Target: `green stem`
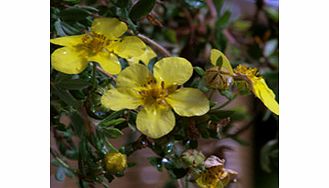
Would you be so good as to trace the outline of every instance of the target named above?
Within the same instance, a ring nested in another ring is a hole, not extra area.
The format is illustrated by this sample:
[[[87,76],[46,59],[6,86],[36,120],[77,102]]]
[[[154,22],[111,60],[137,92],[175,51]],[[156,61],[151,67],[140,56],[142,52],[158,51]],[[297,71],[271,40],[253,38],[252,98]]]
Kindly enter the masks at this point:
[[[96,72],[96,67],[97,67],[96,63],[93,63],[92,72],[92,80],[93,90],[94,90],[97,88],[96,83],[97,85]]]
[[[72,169],[69,165],[56,155],[54,151],[51,149],[51,154],[57,162],[61,164],[62,166],[70,171],[76,175],[77,174],[76,170]]]
[[[108,140],[105,140],[108,145],[113,151],[118,152],[118,149],[113,146]]]
[[[235,96],[231,99],[228,99],[226,102],[219,106],[212,109],[211,110],[211,111],[215,111],[220,109],[226,106],[235,99],[237,95],[233,95]]]
[[[188,188],[189,187],[188,176],[186,174],[185,179],[185,188]]]

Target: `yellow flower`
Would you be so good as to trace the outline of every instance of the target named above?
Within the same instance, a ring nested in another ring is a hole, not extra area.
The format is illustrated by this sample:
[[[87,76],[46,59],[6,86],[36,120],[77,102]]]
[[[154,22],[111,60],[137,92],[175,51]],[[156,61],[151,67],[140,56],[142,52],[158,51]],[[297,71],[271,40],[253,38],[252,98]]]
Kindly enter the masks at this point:
[[[89,61],[93,61],[99,63],[104,70],[112,74],[117,74],[122,70],[117,56],[127,59],[136,56],[140,56],[145,50],[146,46],[138,37],[132,36],[128,36],[120,38],[127,30],[127,25],[115,18],[97,18],[92,22],[91,31],[86,34],[71,36],[60,37],[60,38],[51,39],[51,43],[63,46],[65,46],[54,51],[51,56],[52,66],[54,69],[67,74],[80,74],[87,66]]]
[[[257,69],[255,68],[249,68],[243,65],[238,65],[234,70],[237,76],[242,78],[246,80],[250,88],[256,97],[260,99],[269,110],[278,115],[279,115],[279,105],[275,99],[275,95],[273,91],[268,87],[264,79],[261,77],[257,75]]]
[[[146,48],[142,54],[143,55],[137,56],[135,56],[131,58],[127,59],[128,63],[132,64],[136,63],[140,63],[138,62],[141,61],[146,65],[148,65],[151,59],[157,56],[157,54],[148,46],[146,46]]]
[[[137,113],[136,124],[139,131],[152,138],[159,138],[169,133],[175,127],[175,116],[171,109],[173,109],[178,115],[187,117],[194,116],[199,116],[205,114],[209,109],[209,101],[203,93],[197,89],[193,88],[187,88],[179,87],[183,84],[192,76],[193,68],[189,61],[183,58],[177,57],[170,57],[162,59],[154,64],[153,75],[152,75],[146,66],[141,64],[133,64],[122,71],[118,76],[116,82],[116,88],[108,90],[101,98],[101,103],[106,107],[116,111],[124,109],[136,109],[140,106],[144,107]]]
[[[127,165],[127,159],[126,155],[123,154],[118,152],[110,152],[106,154],[105,159],[105,166],[107,171],[113,174],[120,172],[121,172],[126,169]]]

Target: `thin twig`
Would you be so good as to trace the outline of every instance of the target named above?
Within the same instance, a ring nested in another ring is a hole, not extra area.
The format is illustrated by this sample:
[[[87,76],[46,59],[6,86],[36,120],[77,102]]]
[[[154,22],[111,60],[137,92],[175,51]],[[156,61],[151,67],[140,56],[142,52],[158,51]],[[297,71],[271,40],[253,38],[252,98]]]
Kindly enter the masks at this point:
[[[142,34],[137,34],[138,38],[139,37],[145,42],[153,46],[154,47],[166,57],[167,57],[171,56],[170,52],[163,47],[159,44],[153,40]]]
[[[213,19],[215,19],[217,16],[217,11],[215,6],[212,0],[206,0],[206,3],[209,8],[210,14]]]
[[[236,131],[236,132],[226,135],[228,137],[234,137],[249,129],[252,125],[254,125],[255,122],[254,121],[250,121],[250,122]]]
[[[184,188],[183,179],[181,178],[182,179],[177,179],[178,188]]]
[[[100,72],[109,77],[113,79],[114,79],[116,78],[112,75],[103,70],[101,67],[97,66],[96,65],[96,69]]]

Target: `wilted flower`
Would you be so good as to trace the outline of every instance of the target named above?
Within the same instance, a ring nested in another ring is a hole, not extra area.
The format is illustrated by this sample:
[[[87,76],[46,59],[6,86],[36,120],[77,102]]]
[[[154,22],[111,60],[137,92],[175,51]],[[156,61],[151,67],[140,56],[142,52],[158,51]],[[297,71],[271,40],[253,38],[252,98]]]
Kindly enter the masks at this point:
[[[216,188],[220,187],[221,188],[225,186],[233,180],[237,176],[237,172],[234,171],[229,169],[225,169],[224,166],[225,160],[219,159],[219,158],[215,156],[211,156],[205,161],[205,165],[206,169],[203,173],[202,172],[196,180],[197,183],[200,188]]]
[[[135,56],[139,56],[144,53],[146,46],[138,37],[132,36],[128,36],[120,38],[127,30],[127,25],[115,18],[97,18],[92,22],[91,31],[86,34],[72,36],[68,36],[52,39],[51,38],[51,43],[63,46],[65,46],[54,51],[51,56],[52,66],[54,69],[67,74],[80,74],[87,66],[89,61],[93,61],[99,63],[104,70],[112,74],[118,74],[121,70],[120,62],[117,56],[128,59]]]
[[[116,82],[116,89],[110,89],[101,97],[101,103],[106,107],[116,111],[124,109],[136,109],[140,106],[144,107],[138,112],[136,120],[137,129],[146,135],[152,138],[159,138],[169,133],[175,127],[175,116],[171,109],[173,109],[178,115],[187,117],[194,116],[199,116],[205,114],[209,109],[209,101],[203,93],[197,89],[193,88],[187,88],[179,87],[183,84],[192,76],[193,68],[190,62],[183,58],[177,57],[169,57],[162,59],[154,64],[153,75],[152,75],[146,66],[141,64],[133,64],[122,71],[118,76]]]
[[[254,95],[262,101],[266,107],[274,113],[278,115],[279,115],[279,105],[275,99],[275,95],[273,91],[268,87],[265,81],[262,77],[257,75],[258,70],[255,68],[249,68],[243,65],[238,65],[235,69],[234,71],[237,76],[246,81],[250,89],[254,94]]]

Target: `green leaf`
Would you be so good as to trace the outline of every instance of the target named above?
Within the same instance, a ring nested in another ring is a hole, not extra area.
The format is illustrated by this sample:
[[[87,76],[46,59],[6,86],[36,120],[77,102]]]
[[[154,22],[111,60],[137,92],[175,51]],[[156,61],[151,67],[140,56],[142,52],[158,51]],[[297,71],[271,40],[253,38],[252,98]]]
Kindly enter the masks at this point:
[[[228,90],[222,90],[220,91],[221,95],[222,95],[229,99],[230,100],[234,99],[234,93],[233,95],[232,91]]]
[[[80,103],[66,90],[59,89],[59,88],[52,85],[51,88],[51,92],[58,97],[65,103],[70,106],[72,106],[77,109],[78,107],[79,109]]]
[[[219,17],[219,18],[216,22],[216,26],[217,30],[219,28],[224,28],[228,25],[230,16],[231,16],[231,12],[229,11],[225,11],[223,15]]]
[[[57,83],[58,87],[60,87],[64,89],[74,90],[78,90],[86,88],[91,85],[90,84],[88,81],[80,79],[67,79],[65,80],[61,80],[61,81]]]
[[[82,32],[78,29],[64,22],[61,22],[63,30],[64,30],[67,35],[76,35],[81,33]]]
[[[116,111],[112,113],[101,121],[99,124],[99,125],[108,124],[106,123],[114,119],[117,119],[122,116],[123,112],[122,110],[120,111]]]
[[[84,122],[82,118],[79,113],[75,112],[74,112],[70,114],[71,124],[71,125],[73,128],[73,129],[78,136],[83,137],[85,134],[86,130],[84,124]]]
[[[213,2],[216,8],[218,15],[218,16],[221,14],[219,14],[221,11],[222,5],[223,7],[224,0],[213,0]]]
[[[170,42],[173,43],[177,43],[176,31],[172,29],[165,29],[163,32],[164,37]]]
[[[162,158],[156,157],[150,157],[148,158],[147,158],[149,162],[152,166],[156,167],[158,171],[162,171]]]
[[[65,168],[61,166],[59,166],[56,171],[55,177],[56,179],[57,180],[61,182],[63,182],[65,178]]]
[[[270,7],[265,7],[264,9],[267,15],[273,20],[277,22],[278,22],[279,18],[279,14],[278,10],[275,9]]]
[[[66,34],[62,27],[61,21],[59,18],[56,22],[55,20],[54,27],[56,32],[58,36],[63,37],[61,36],[66,36]]]
[[[106,127],[111,126],[115,126],[120,124],[126,121],[126,119],[124,118],[117,118],[119,119],[115,119],[107,121],[103,121],[98,125],[101,126]]]
[[[110,138],[114,138],[114,139],[119,137],[120,136],[124,134],[120,131],[120,130],[116,128],[109,127],[107,128],[102,129],[105,135]]]
[[[80,0],[63,0],[63,1],[68,3],[71,4],[76,4],[80,3]]]
[[[71,7],[64,10],[60,13],[60,17],[65,21],[82,21],[86,19],[86,17],[91,15],[91,13],[85,9],[75,7]]]
[[[151,12],[155,4],[156,0],[139,0],[132,8],[129,14],[129,17],[134,21],[136,21],[149,14],[149,12]]]
[[[260,152],[260,160],[261,166],[263,170],[269,173],[272,171],[271,168],[271,158],[273,158],[278,157],[278,153],[276,152],[278,148],[278,140],[271,140],[265,144],[262,148]]]
[[[128,6],[131,2],[131,0],[112,0],[113,4],[121,8],[127,8]]]
[[[234,22],[233,25],[234,30],[243,31],[247,31],[252,26],[252,22],[247,20],[238,20]]]
[[[78,6],[78,7],[86,10],[90,12],[98,13],[100,11],[96,8],[91,6],[87,6],[83,5],[84,6]]]
[[[216,63],[216,67],[217,65],[220,69],[222,67],[223,63],[223,56],[221,56],[217,59]]]
[[[194,69],[198,75],[203,76],[205,75],[205,71],[200,67],[196,66],[195,68],[194,66]]]
[[[133,167],[137,165],[137,163],[133,162],[128,162],[127,165],[128,169],[129,168]]]

